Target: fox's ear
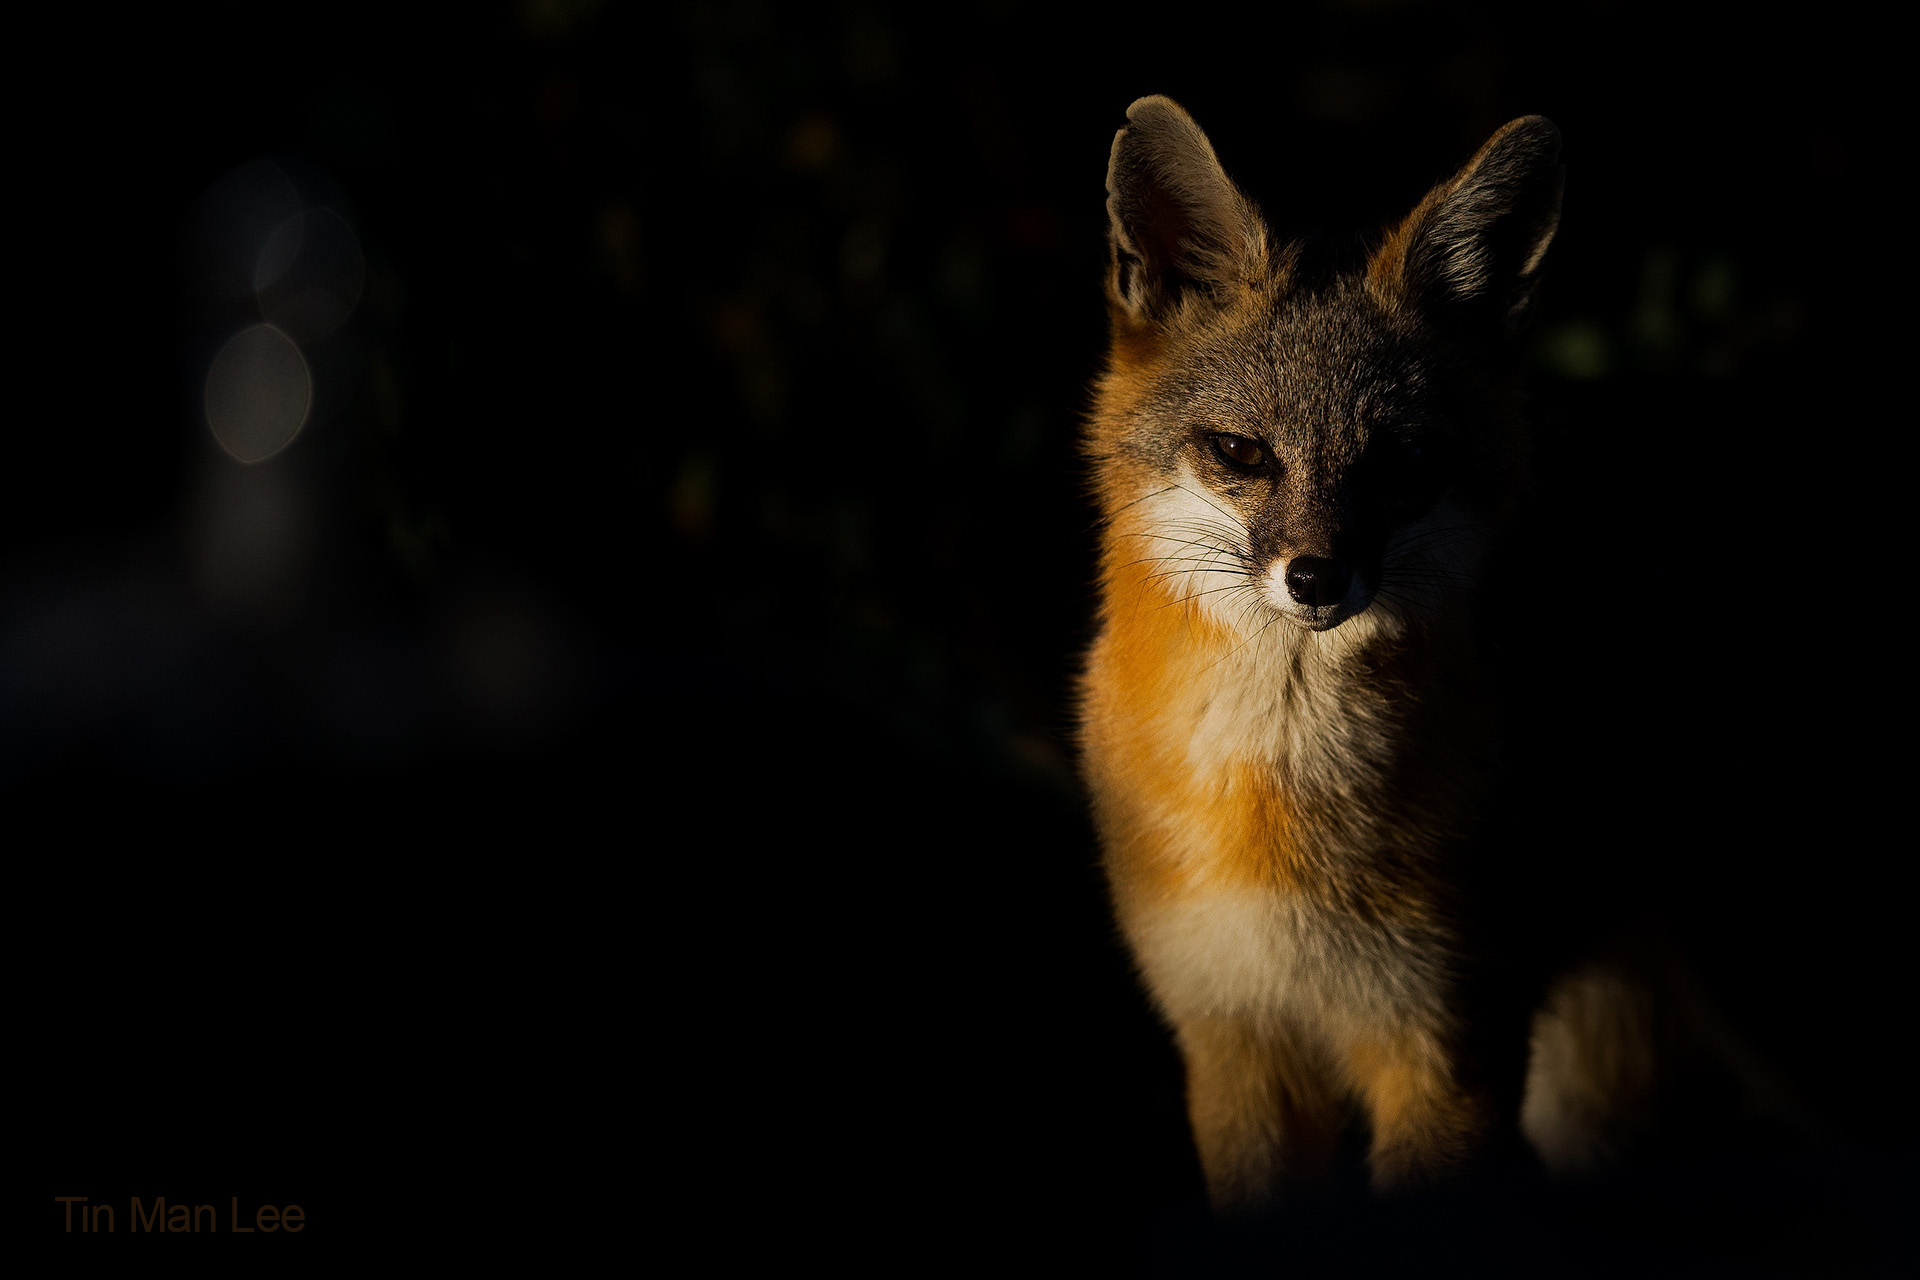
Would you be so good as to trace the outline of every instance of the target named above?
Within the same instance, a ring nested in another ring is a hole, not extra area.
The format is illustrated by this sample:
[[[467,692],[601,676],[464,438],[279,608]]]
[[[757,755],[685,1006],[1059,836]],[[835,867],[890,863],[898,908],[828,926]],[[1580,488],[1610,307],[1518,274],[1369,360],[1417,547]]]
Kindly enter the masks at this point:
[[[1559,131],[1544,117],[1530,115],[1503,126],[1455,177],[1432,190],[1375,255],[1372,266],[1375,281],[1411,301],[1430,308],[1483,318],[1511,333],[1524,318],[1532,300],[1542,259],[1557,227],[1564,181]]]
[[[1112,255],[1108,279],[1110,299],[1138,322],[1164,318],[1190,293],[1212,296],[1247,277],[1264,250],[1264,230],[1253,207],[1225,175],[1208,140],[1186,111],[1165,96],[1150,96],[1135,101],[1127,110],[1128,125],[1115,134],[1106,183]]]

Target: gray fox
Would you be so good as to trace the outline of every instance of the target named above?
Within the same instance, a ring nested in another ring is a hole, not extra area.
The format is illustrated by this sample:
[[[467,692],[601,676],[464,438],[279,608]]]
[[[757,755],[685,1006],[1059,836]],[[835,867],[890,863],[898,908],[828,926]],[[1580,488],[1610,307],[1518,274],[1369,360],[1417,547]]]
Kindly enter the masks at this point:
[[[1616,969],[1580,969],[1551,991],[1531,1026],[1531,1077],[1525,1014],[1507,1065],[1486,1062],[1467,977],[1474,963],[1462,862],[1484,812],[1497,739],[1476,625],[1477,588],[1528,476],[1517,341],[1560,215],[1563,177],[1558,130],[1538,115],[1512,121],[1384,235],[1353,246],[1279,240],[1224,172],[1204,132],[1172,100],[1139,99],[1113,142],[1108,173],[1110,351],[1090,415],[1086,444],[1102,524],[1100,621],[1079,690],[1082,758],[1118,925],[1185,1062],[1190,1122],[1211,1198],[1222,1213],[1259,1211],[1286,1182],[1324,1169],[1354,1106],[1368,1124],[1371,1178],[1383,1189],[1417,1184],[1455,1168],[1515,1121],[1553,1168],[1578,1169],[1601,1156],[1647,1091],[1658,1012]]]

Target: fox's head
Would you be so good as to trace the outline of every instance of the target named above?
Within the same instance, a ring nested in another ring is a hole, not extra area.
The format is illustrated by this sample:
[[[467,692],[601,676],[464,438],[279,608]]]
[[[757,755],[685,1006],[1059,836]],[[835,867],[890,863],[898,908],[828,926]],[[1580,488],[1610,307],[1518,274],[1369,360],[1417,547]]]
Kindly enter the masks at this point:
[[[1404,220],[1369,246],[1278,241],[1222,169],[1207,138],[1182,107],[1161,96],[1135,101],[1113,143],[1107,185],[1112,255],[1107,283],[1113,334],[1108,367],[1098,386],[1089,439],[1109,537],[1109,570],[1142,565],[1173,599],[1189,600],[1235,632],[1252,633],[1280,620],[1319,632],[1362,616],[1401,622],[1447,610],[1473,586],[1490,535],[1521,480],[1525,447],[1517,407],[1516,336],[1558,219],[1563,175],[1557,129],[1540,116],[1502,127],[1457,176],[1433,189]]]

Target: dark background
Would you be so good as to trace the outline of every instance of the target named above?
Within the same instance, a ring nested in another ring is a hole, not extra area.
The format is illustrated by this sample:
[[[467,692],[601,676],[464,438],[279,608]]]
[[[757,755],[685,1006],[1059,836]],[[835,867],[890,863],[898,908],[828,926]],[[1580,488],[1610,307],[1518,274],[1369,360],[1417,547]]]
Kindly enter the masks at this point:
[[[966,1250],[1175,1267],[1208,1258],[1524,1269],[1887,1267],[1914,1182],[1914,1113],[1895,1046],[1910,1002],[1897,931],[1904,846],[1882,829],[1905,660],[1877,600],[1893,579],[1869,484],[1895,420],[1880,400],[1899,234],[1879,200],[1877,37],[1832,10],[1789,30],[1656,6],[1327,3],[1239,16],[1188,6],[1039,19],[1023,8],[528,3],[447,11],[328,5],[40,20],[19,42],[11,247],[16,352],[0,581],[0,782],[11,819],[27,1114],[49,1140],[18,1204],[44,1230],[53,1194],[305,1204],[304,1249],[401,1239],[422,1258],[514,1240],[567,1245],[929,1260]],[[1262,1234],[1208,1231],[1173,1058],[1112,935],[1073,762],[1071,677],[1091,624],[1093,532],[1074,441],[1105,334],[1103,164],[1128,102],[1153,91],[1185,103],[1279,229],[1347,228],[1396,218],[1513,115],[1547,113],[1566,136],[1567,203],[1531,348],[1541,479],[1520,562],[1534,639],[1511,654],[1545,789],[1524,812],[1546,857],[1600,854],[1560,890],[1664,905],[1727,1010],[1828,1134],[1552,1195],[1522,1178],[1383,1207],[1346,1188]],[[354,231],[365,274],[349,321],[306,344],[316,403],[288,450],[245,468],[214,443],[202,404],[212,353],[263,304],[218,290],[219,200],[261,162]]]

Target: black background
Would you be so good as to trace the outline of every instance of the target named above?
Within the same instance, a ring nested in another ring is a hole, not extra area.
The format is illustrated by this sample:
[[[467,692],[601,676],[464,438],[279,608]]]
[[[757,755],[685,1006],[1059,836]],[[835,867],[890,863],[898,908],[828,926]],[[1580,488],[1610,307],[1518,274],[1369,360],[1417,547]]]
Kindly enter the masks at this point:
[[[1308,1274],[1397,1260],[1467,1271],[1886,1264],[1913,1181],[1914,1114],[1895,1047],[1907,1008],[1899,844],[1883,829],[1905,659],[1880,603],[1893,577],[1872,494],[1897,417],[1880,402],[1901,235],[1879,202],[1877,37],[1834,12],[1791,30],[1642,5],[1321,4],[1239,16],[1185,5],[1041,20],[1019,7],[626,6],[554,1],[438,12],[334,5],[42,21],[18,46],[11,251],[16,339],[0,600],[0,752],[20,949],[22,1113],[48,1140],[17,1201],[33,1229],[57,1232],[56,1194],[304,1204],[311,1227],[253,1252],[400,1243],[421,1259],[504,1244],[929,1262],[970,1251],[1147,1266],[1291,1258]],[[1510,654],[1548,787],[1525,812],[1546,858],[1596,852],[1558,890],[1663,906],[1736,1021],[1829,1132],[1829,1143],[1676,1164],[1558,1196],[1520,1179],[1383,1207],[1346,1188],[1262,1234],[1207,1229],[1172,1056],[1112,935],[1073,763],[1071,677],[1090,630],[1093,539],[1075,435],[1103,343],[1104,159],[1128,102],[1152,91],[1183,101],[1275,225],[1292,233],[1397,217],[1514,114],[1547,113],[1564,132],[1569,186],[1531,355],[1542,476],[1519,575],[1537,643]],[[195,204],[226,173],[267,157],[355,229],[367,280],[351,322],[307,352],[329,381],[301,438],[254,469],[226,459],[201,416],[209,353],[249,318],[208,303]],[[302,532],[238,587],[219,578],[221,501],[266,474]]]

